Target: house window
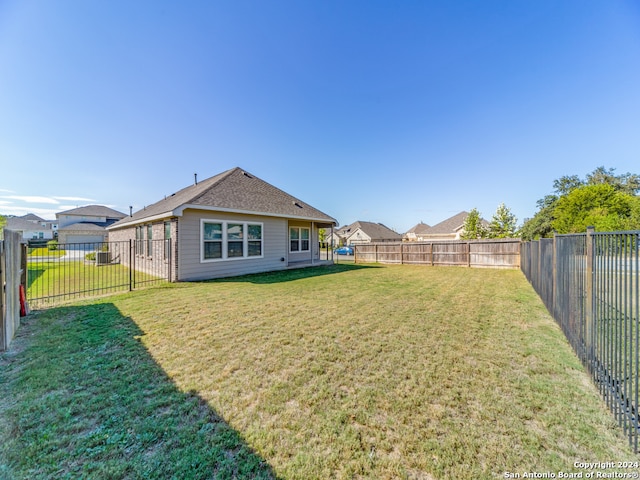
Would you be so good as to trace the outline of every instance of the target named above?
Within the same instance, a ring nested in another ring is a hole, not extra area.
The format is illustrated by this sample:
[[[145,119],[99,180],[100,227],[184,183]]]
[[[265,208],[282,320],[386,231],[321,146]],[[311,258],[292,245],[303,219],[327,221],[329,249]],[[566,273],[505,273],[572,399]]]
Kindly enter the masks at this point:
[[[310,251],[310,229],[305,227],[290,227],[290,252]]]
[[[248,224],[247,229],[248,229],[247,240],[248,249],[247,252],[248,256],[262,256],[262,225],[252,224]]]
[[[171,222],[164,222],[164,260],[167,260],[170,256],[170,249],[171,229]]]
[[[203,223],[203,259],[207,260],[216,259],[222,259],[222,238],[223,223]]]
[[[142,226],[137,226],[135,229],[135,254],[137,255],[141,255],[142,253]]]
[[[152,225],[147,225],[147,256],[152,256],[152,245],[153,247],[152,240],[152,236],[153,238],[152,231]]]
[[[237,257],[241,257],[244,255],[243,248],[243,243],[244,224],[230,223],[227,226],[227,258]]]
[[[263,254],[263,224],[259,223],[245,222],[230,222],[214,220],[201,220],[201,226],[202,248],[201,261],[227,260],[238,259],[253,257],[261,257]]]

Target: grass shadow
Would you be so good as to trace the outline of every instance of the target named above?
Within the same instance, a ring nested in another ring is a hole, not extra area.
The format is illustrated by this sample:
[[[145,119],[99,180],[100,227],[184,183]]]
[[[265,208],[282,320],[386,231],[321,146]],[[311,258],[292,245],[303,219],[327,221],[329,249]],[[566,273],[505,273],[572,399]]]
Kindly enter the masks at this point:
[[[45,273],[46,269],[42,268],[28,268],[27,273],[27,289],[29,289],[35,281],[39,278]]]
[[[211,282],[220,283],[241,283],[268,284],[281,283],[322,276],[331,275],[365,269],[378,268],[383,268],[378,266],[370,265],[340,264],[328,265],[309,267],[303,267],[285,270],[270,272],[245,275],[241,276],[209,280],[203,281],[207,283]]]
[[[63,307],[36,313],[28,317],[10,351],[0,355],[0,435],[3,439],[0,449],[0,478],[213,478],[276,479],[271,466],[248,446],[240,434],[231,427],[195,392],[182,392],[150,355],[139,339],[143,333],[131,319],[123,316],[112,303]]]

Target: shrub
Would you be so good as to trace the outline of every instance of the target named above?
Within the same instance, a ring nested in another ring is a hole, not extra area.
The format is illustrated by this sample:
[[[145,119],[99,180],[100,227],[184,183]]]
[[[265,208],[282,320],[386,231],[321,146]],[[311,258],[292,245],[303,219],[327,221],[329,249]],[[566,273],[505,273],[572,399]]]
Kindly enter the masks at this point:
[[[53,251],[58,250],[59,246],[58,241],[56,240],[51,240],[47,242],[47,246],[48,250]]]

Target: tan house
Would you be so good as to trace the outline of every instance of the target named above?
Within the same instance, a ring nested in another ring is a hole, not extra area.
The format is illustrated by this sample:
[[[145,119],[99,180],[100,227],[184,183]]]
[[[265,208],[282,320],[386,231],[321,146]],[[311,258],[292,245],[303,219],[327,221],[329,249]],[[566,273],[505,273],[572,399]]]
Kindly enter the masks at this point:
[[[420,222],[409,230],[403,235],[403,241],[420,241],[422,235],[426,233],[431,227],[427,224]]]
[[[470,212],[463,211],[431,227],[418,229],[418,231],[414,231],[416,239],[411,241],[422,241],[427,242],[449,240],[460,240],[461,237],[464,231],[464,223]],[[485,219],[481,219],[481,221],[487,228],[489,224]],[[408,238],[407,234],[404,235]]]
[[[6,227],[9,230],[20,232],[24,241],[35,241],[39,240],[44,241],[50,240],[54,238],[58,223],[45,220],[33,214],[28,214],[20,217],[8,217]]]
[[[108,241],[106,227],[125,217],[125,214],[102,205],[89,205],[57,213],[56,217],[58,225],[58,242],[66,244],[82,244],[86,245]]]
[[[335,219],[244,170],[237,167],[187,187],[107,227],[110,241],[136,241],[136,269],[151,270],[154,262],[169,262],[172,280],[181,281],[200,280],[279,270],[298,266],[331,263],[331,259],[321,261],[318,235],[319,229],[333,229],[337,224]],[[159,239],[171,242],[170,255],[164,249],[154,252],[151,248],[153,242]]]
[[[356,221],[349,225],[338,228],[334,233],[334,245],[342,244],[349,245],[384,242],[401,242],[402,236],[391,229],[380,223],[361,221]]]

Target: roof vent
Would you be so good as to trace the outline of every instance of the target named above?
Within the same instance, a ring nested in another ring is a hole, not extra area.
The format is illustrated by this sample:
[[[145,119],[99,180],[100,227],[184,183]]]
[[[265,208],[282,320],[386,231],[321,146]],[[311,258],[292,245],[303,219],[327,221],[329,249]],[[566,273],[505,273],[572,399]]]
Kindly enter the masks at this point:
[[[197,177],[197,173],[194,173],[194,185],[197,185],[198,183]]]
[[[242,173],[245,177],[249,178],[253,178],[252,176],[245,171],[242,171]]]
[[[301,206],[298,202],[294,201],[292,202],[293,204],[294,205],[299,208],[303,208],[302,205]]]

